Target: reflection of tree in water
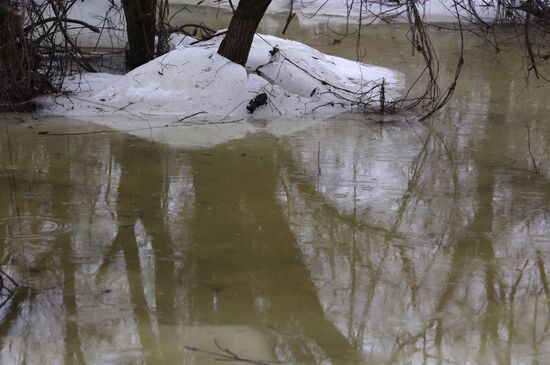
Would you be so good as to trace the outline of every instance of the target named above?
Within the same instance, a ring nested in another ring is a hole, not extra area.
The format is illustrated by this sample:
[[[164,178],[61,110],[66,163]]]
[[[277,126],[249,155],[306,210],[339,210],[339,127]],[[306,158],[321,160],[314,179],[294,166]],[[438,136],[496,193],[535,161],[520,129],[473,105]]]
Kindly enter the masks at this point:
[[[105,256],[107,260],[101,269],[96,280],[101,281],[106,275],[113,258],[120,252],[122,255],[128,282],[128,289],[143,355],[148,362],[162,361],[173,362],[180,358],[183,345],[176,342],[173,329],[165,324],[181,322],[184,314],[175,312],[178,307],[177,299],[181,295],[179,281],[180,272],[177,266],[182,256],[180,249],[185,237],[172,237],[170,223],[183,224],[176,202],[175,211],[171,211],[173,205],[168,196],[174,188],[171,184],[171,177],[167,174],[168,150],[160,144],[144,144],[140,143],[133,147],[133,153],[129,153],[129,146],[125,144],[119,146],[113,145],[113,160],[120,165],[121,172],[117,200],[118,232]],[[168,217],[168,213],[175,215]],[[181,231],[175,227],[176,232]]]
[[[521,358],[544,360],[549,328],[550,292],[546,269],[549,191],[545,178],[527,174],[527,169],[511,169],[505,159],[524,147],[524,140],[511,133],[499,132],[501,119],[511,125],[516,112],[490,107],[488,90],[498,90],[498,84],[473,94],[480,109],[449,112],[458,131],[442,133],[430,129],[405,148],[408,140],[387,144],[387,139],[408,134],[396,127],[392,133],[379,133],[380,140],[364,140],[372,126],[353,132],[349,123],[343,133],[357,144],[332,142],[321,145],[321,176],[317,176],[317,139],[307,159],[299,160],[296,155],[308,146],[298,138],[290,146],[265,137],[255,137],[205,150],[182,154],[192,165],[187,187],[171,180],[188,161],[172,161],[179,154],[167,148],[130,138],[82,139],[58,143],[40,142],[33,151],[20,144],[14,152],[20,166],[32,166],[16,173],[20,212],[34,216],[50,216],[79,223],[75,233],[34,241],[31,275],[55,284],[20,292],[3,315],[0,330],[3,362],[19,357],[99,362],[105,354],[130,361],[175,362],[187,356],[185,331],[188,327],[245,325],[260,330],[282,361],[361,363],[361,356],[375,363],[392,363],[408,359],[510,364]],[[383,182],[379,191],[368,191],[373,180],[364,180],[383,166],[396,181]],[[0,217],[13,215],[13,202],[8,189],[0,189]],[[533,100],[542,121],[545,100]],[[187,202],[179,190],[196,190]],[[384,165],[368,165],[383,154]],[[337,162],[325,167],[323,154]],[[401,157],[397,164],[390,158],[393,152]],[[416,156],[403,155],[403,151],[417,150]],[[341,182],[340,164],[348,173]],[[4,241],[4,249],[13,248],[13,242]],[[484,118],[482,129],[474,118]],[[549,135],[535,136],[544,142]]]
[[[199,326],[233,324],[259,328],[272,343],[279,356],[289,361],[326,358],[357,362],[356,353],[330,322],[325,320],[313,286],[296,250],[295,242],[275,197],[276,178],[279,174],[276,158],[272,154],[272,139],[264,145],[247,146],[235,153],[230,143],[207,152],[191,153],[196,190],[194,219],[189,223],[193,244],[188,248],[182,242],[189,238],[180,225],[187,225],[179,195],[170,203],[165,195],[178,188],[169,184],[167,149],[156,144],[132,143],[133,138],[122,140],[91,140],[87,143],[45,143],[40,155],[51,157],[51,168],[41,159],[42,171],[40,181],[32,181],[24,192],[39,192],[55,203],[45,205],[34,201],[22,206],[23,214],[54,216],[74,223],[76,231],[57,237],[35,253],[30,277],[52,277],[47,286],[25,292],[28,296],[13,301],[0,326],[3,344],[12,348],[11,356],[38,356],[49,360],[63,358],[69,361],[99,361],[109,356],[123,356],[136,360],[173,362],[185,357],[185,327],[190,322]],[[41,351],[25,346],[14,346],[14,334],[28,342],[43,329],[55,343],[43,343]],[[37,316],[48,316],[55,324],[29,326],[20,331],[22,323],[31,320]],[[22,150],[18,152],[22,166],[32,160],[33,156]],[[214,293],[218,300],[215,310],[211,301]],[[93,157],[94,163],[82,164]]]
[[[78,309],[75,276],[78,270],[75,262],[76,252],[70,234],[62,230],[64,224],[72,219],[68,203],[71,199],[70,195],[74,188],[70,183],[71,154],[80,152],[77,144],[71,145],[67,140],[60,143],[37,142],[24,139],[12,146],[10,159],[13,163],[15,184],[8,186],[9,180],[0,179],[1,190],[8,193],[0,196],[0,206],[7,208],[0,213],[0,217],[12,219],[14,232],[5,232],[12,238],[3,238],[3,258],[17,274],[20,284],[15,296],[4,310],[0,327],[0,346],[2,350],[2,362],[11,363],[22,361],[37,363],[58,361],[63,358],[80,362],[84,361],[77,322],[70,319],[76,317]],[[42,232],[42,224],[47,224],[49,217],[54,218],[54,230],[51,234]],[[29,149],[30,143],[35,148]]]
[[[294,238],[283,215],[280,204],[276,200],[276,187],[281,165],[273,151],[273,139],[262,138],[253,140],[248,144],[239,144],[237,150],[233,144],[223,145],[210,150],[211,158],[200,153],[194,155],[194,176],[197,203],[193,225],[195,246],[189,254],[195,268],[192,275],[193,287],[191,293],[192,303],[190,319],[198,323],[233,324],[246,324],[256,327],[262,322],[260,330],[276,342],[275,351],[283,361],[319,361],[325,359],[337,362],[355,363],[359,361],[355,352],[331,322],[326,320],[308,271],[303,265]]]
[[[175,318],[173,300],[176,289],[175,281],[165,279],[174,277],[174,264],[182,254],[171,245],[163,219],[165,210],[178,216],[185,202],[172,202],[183,198],[177,186],[179,182],[167,181],[165,148],[155,144],[144,148],[141,142],[133,149],[131,139],[74,139],[42,139],[33,150],[22,148],[14,151],[21,171],[17,171],[17,198],[20,214],[25,216],[56,217],[60,222],[71,222],[75,232],[25,240],[6,240],[4,247],[16,256],[15,262],[27,275],[23,285],[29,290],[21,290],[4,314],[0,329],[2,348],[11,348],[3,359],[10,362],[15,358],[41,359],[49,363],[59,358],[80,363],[102,361],[110,356],[139,358],[145,353],[148,360],[171,359],[181,347],[164,349],[173,343],[173,335],[166,333],[166,327],[157,325],[162,321],[172,322]],[[2,212],[2,217],[13,215],[12,197],[1,194],[0,199],[9,212]],[[162,193],[181,195],[170,198]],[[35,342],[37,336],[48,341]],[[142,347],[142,353],[131,350]]]
[[[506,186],[514,186],[514,180],[525,180],[526,170],[512,176],[504,158],[519,144],[501,140],[502,134],[492,129],[491,123],[500,122],[498,111],[489,109],[487,132],[475,131],[476,147],[471,150],[456,140],[465,136],[429,130],[425,139],[416,144],[419,152],[404,165],[396,164],[393,168],[408,172],[409,180],[401,186],[401,196],[391,183],[385,192],[385,206],[372,193],[364,171],[357,171],[357,166],[381,177],[379,184],[384,188],[384,172],[369,169],[369,162],[387,158],[387,140],[381,154],[362,155],[360,164],[351,163],[361,151],[372,149],[368,142],[353,144],[340,142],[333,131],[326,131],[327,138],[335,138],[328,146],[346,146],[328,151],[321,163],[321,170],[330,176],[316,176],[317,162],[300,156],[307,155],[308,137],[294,141],[284,159],[295,160],[281,176],[280,199],[287,206],[288,220],[299,244],[318,291],[323,308],[342,333],[374,362],[385,361],[393,363],[407,359],[489,363],[512,363],[526,357],[533,360],[545,358],[544,348],[549,344],[549,293],[545,263],[548,257],[535,241],[538,235],[547,235],[548,220],[539,211],[533,231],[524,228],[525,223],[541,201],[548,202],[549,189],[542,182],[529,184],[533,189],[528,196],[521,185],[506,191]],[[339,181],[330,177],[340,175],[352,188],[347,200],[337,195]],[[453,112],[452,125],[471,122],[471,111]],[[347,161],[344,171],[333,172],[324,165],[339,167],[338,161]],[[352,133],[342,132],[347,136],[369,135],[368,127]],[[397,148],[394,157],[403,163],[402,150]],[[366,199],[359,200],[358,190],[365,192]],[[310,145],[324,138],[315,135]],[[386,171],[386,177],[396,176],[395,171]],[[396,139],[405,131],[395,131]],[[508,201],[502,197],[502,184]]]

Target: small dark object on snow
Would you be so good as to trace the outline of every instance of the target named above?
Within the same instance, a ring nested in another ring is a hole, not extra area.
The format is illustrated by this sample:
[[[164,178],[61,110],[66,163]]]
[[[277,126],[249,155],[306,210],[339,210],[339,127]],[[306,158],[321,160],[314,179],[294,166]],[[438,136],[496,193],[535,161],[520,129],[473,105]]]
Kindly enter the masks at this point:
[[[280,50],[278,46],[276,46],[278,45],[274,46],[272,50],[269,51],[269,53],[272,57],[276,55]]]
[[[246,108],[247,108],[248,112],[251,114],[259,107],[267,104],[268,97],[266,93],[260,93],[253,99],[251,99],[249,103]]]

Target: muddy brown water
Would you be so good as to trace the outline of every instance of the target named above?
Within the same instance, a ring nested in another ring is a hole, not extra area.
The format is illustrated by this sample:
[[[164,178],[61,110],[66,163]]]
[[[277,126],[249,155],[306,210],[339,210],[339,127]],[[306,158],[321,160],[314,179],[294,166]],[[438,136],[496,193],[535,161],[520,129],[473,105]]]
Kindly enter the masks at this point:
[[[402,118],[345,114],[281,138],[264,132],[196,149],[116,132],[55,136],[53,132],[93,132],[103,128],[71,119],[2,115],[0,134],[0,235],[3,270],[20,282],[14,296],[0,309],[0,362],[5,364],[74,363],[107,364],[216,364],[223,360],[292,364],[539,364],[550,363],[550,242],[549,85],[533,81],[526,87],[519,50],[513,49],[498,60],[473,41],[466,51],[466,68],[453,101],[426,126]],[[377,26],[364,37],[369,62],[400,69],[411,79],[418,68],[399,26]],[[310,25],[301,33],[291,28],[292,36],[336,54],[354,58],[356,50],[352,39],[331,46],[323,27]],[[451,73],[455,63],[457,37],[442,32],[434,34],[434,42],[442,48],[442,71]]]

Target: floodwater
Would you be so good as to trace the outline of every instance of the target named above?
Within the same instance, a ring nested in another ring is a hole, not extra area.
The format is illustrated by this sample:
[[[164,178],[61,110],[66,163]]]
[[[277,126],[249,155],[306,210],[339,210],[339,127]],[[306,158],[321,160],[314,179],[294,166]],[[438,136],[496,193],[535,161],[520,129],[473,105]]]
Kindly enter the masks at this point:
[[[0,363],[181,364],[255,363],[263,364],[550,364],[550,123],[550,92],[548,84],[532,80],[526,85],[520,50],[512,48],[496,60],[486,48],[470,41],[467,48],[465,70],[452,103],[424,125],[404,116],[346,114],[285,136],[262,132],[196,149],[162,142],[162,137],[142,138],[73,120],[10,115],[0,120],[0,230],[2,269],[19,283],[17,288],[2,274],[4,287],[15,292],[11,299],[4,288],[0,300],[8,299],[0,311]],[[399,69],[412,78],[420,65],[413,62],[401,27],[381,25],[364,32],[368,61]],[[321,26],[292,34],[331,53],[355,57],[355,41],[351,39],[330,46]],[[441,47],[442,72],[454,72],[458,38],[445,32],[434,32],[434,43]],[[267,126],[270,121],[254,121]]]

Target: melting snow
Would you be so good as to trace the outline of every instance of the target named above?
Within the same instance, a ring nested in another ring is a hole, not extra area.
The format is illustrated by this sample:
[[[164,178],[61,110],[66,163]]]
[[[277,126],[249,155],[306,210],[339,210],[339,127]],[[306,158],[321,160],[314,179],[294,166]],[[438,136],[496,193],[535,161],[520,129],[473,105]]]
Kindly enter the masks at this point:
[[[191,115],[199,116],[203,121],[224,118],[244,118],[249,116],[246,106],[250,100],[260,93],[267,93],[269,100],[267,105],[259,108],[253,115],[258,118],[296,118],[319,112],[326,116],[344,112],[357,105],[376,104],[380,93],[379,85],[385,80],[386,100],[396,95],[403,84],[403,76],[395,71],[324,54],[304,44],[271,36],[259,35],[255,38],[247,68],[240,66],[217,54],[220,38],[190,46],[188,42],[174,50],[122,76],[105,74],[85,74],[80,78],[67,79],[67,87],[75,92],[74,96],[58,98],[54,104],[50,98],[45,113],[58,114],[106,116],[116,114],[126,114],[144,117],[150,115],[170,115],[179,116],[172,121]]]
[[[259,128],[250,124],[250,120],[286,121],[300,119],[324,119],[367,103],[377,105],[380,91],[379,85],[384,79],[387,101],[398,94],[404,83],[404,77],[399,72],[324,54],[304,44],[271,36],[256,35],[246,68],[232,62],[216,53],[222,36],[192,45],[187,39],[174,50],[124,75],[96,74],[86,74],[65,79],[67,88],[73,92],[69,96],[42,99],[43,114],[71,116],[104,124],[117,129],[134,131],[147,129],[215,124],[219,137],[209,137],[207,144],[217,143],[224,139],[236,138]],[[246,107],[251,99],[260,93],[267,93],[269,103],[257,109],[253,115],[249,114]],[[281,132],[281,127],[270,126],[272,130]],[[223,133],[218,132],[224,123]]]

